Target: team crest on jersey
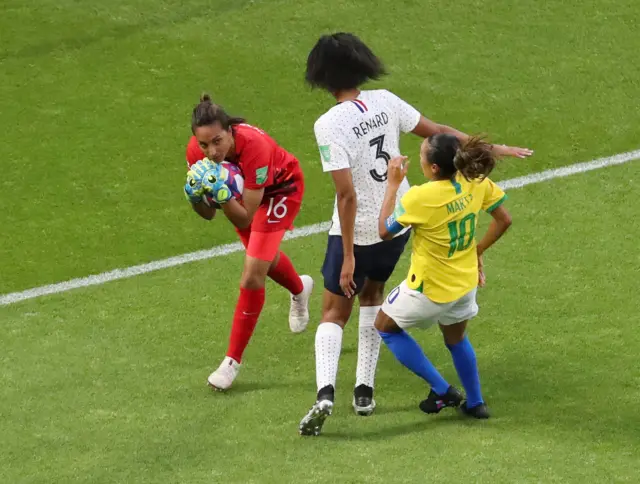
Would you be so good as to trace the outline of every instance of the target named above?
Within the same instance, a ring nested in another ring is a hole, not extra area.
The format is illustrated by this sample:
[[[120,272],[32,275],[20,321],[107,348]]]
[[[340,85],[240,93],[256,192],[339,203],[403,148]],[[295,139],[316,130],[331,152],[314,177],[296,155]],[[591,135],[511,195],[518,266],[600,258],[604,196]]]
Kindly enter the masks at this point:
[[[331,161],[331,150],[329,145],[323,145],[319,146],[320,151],[323,161],[327,163]]]
[[[268,167],[267,166],[256,169],[256,183],[260,185],[266,182],[268,174]]]

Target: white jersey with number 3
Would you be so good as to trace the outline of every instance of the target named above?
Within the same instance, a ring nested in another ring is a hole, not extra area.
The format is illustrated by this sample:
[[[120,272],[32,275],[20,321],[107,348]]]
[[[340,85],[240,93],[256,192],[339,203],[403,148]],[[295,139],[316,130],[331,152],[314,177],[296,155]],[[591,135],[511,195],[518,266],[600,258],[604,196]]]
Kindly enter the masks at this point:
[[[387,184],[387,167],[390,159],[400,154],[399,144],[400,132],[410,132],[417,126],[421,114],[410,105],[387,90],[361,91],[357,99],[343,102],[333,107],[316,121],[314,128],[324,171],[328,172],[350,168],[357,197],[357,210],[355,223],[354,244],[359,245],[370,245],[381,242],[378,230],[378,220]],[[334,210],[330,235],[341,235],[341,230],[336,201]],[[406,178],[402,183],[398,192],[398,200],[410,188]]]

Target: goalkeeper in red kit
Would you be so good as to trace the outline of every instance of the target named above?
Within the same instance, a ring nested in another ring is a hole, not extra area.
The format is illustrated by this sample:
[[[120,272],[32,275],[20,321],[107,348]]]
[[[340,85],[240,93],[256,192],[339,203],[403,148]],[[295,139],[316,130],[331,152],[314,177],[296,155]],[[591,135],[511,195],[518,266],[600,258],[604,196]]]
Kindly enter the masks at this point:
[[[213,103],[208,95],[204,95],[192,114],[192,136],[187,147],[187,163],[191,167],[185,193],[197,213],[208,221],[215,217],[216,209],[203,198],[203,192],[209,194],[236,228],[246,252],[240,284],[240,294],[236,305],[226,357],[208,379],[208,384],[219,390],[227,390],[238,375],[244,351],[252,335],[265,301],[265,281],[267,276],[291,292],[291,304],[289,318],[290,329],[295,333],[303,332],[309,321],[308,305],[314,282],[309,276],[299,276],[290,260],[279,248],[286,231],[293,227],[293,222],[300,209],[304,191],[304,178],[299,162],[294,156],[281,147],[261,129],[245,123],[244,119],[231,117],[219,106]],[[237,201],[219,179],[213,186],[209,181],[216,179],[216,164],[223,161],[231,162],[239,166],[244,178],[244,189],[241,202]]]

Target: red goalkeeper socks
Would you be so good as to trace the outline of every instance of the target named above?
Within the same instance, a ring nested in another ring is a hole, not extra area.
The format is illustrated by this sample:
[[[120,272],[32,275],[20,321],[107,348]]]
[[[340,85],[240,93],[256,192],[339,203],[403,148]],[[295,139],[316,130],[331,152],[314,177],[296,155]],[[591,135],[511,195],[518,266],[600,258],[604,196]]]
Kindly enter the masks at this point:
[[[300,294],[303,290],[303,284],[291,261],[284,252],[280,252],[280,257],[277,265],[269,271],[268,276],[277,283],[287,289],[291,294],[296,295]]]
[[[240,293],[234,315],[227,355],[240,363],[245,349],[250,341],[265,301],[265,289],[250,289],[240,288]]]

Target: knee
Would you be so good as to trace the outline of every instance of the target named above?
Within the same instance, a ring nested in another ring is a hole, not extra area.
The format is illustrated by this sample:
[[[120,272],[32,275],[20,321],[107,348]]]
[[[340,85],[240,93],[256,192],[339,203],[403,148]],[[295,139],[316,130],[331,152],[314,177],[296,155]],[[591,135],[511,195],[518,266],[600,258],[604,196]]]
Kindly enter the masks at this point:
[[[322,314],[322,322],[332,322],[344,328],[350,317],[353,305],[353,299],[349,299],[332,293],[325,289],[323,297]]]
[[[334,323],[338,325],[343,328],[345,327],[349,319],[350,314],[343,311],[332,309],[324,309],[322,315],[322,322],[329,322]]]
[[[465,331],[464,327],[456,327],[459,325],[455,325],[451,326],[441,326],[444,341],[445,345],[450,346],[454,346],[462,342],[465,337]]]
[[[379,312],[378,316],[375,321],[374,324],[375,329],[381,332],[385,332],[385,325],[381,318],[380,319],[380,314]]]
[[[458,344],[463,340],[464,336],[454,335],[445,335],[444,337],[444,341],[446,346],[454,346]]]
[[[242,275],[240,286],[245,289],[260,289],[264,288],[265,284],[265,275],[253,272],[247,272]]]
[[[396,322],[381,310],[380,310],[377,315],[374,325],[375,329],[379,331],[385,333],[397,333],[403,330],[398,326]]]

